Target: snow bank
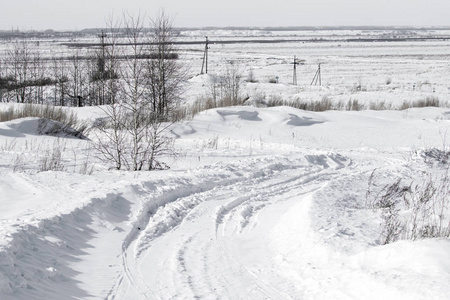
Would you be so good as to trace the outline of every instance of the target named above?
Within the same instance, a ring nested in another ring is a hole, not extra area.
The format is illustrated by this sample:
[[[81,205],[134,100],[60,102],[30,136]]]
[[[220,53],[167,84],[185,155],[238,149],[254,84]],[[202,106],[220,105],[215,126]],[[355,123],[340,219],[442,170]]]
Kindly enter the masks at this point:
[[[402,177],[417,170],[411,167],[410,150],[442,144],[442,133],[449,126],[448,109],[427,108],[404,111],[308,112],[289,107],[261,108],[243,106],[209,110],[199,114],[193,120],[175,124],[171,129],[180,154],[171,170],[151,173],[111,171],[94,160],[98,166],[92,175],[84,175],[72,170],[39,172],[14,168],[15,158],[34,155],[40,145],[60,139],[64,141],[63,152],[81,155],[80,144],[90,142],[70,138],[39,135],[39,119],[24,119],[0,124],[0,298],[5,299],[61,299],[68,295],[75,298],[137,299],[147,294],[162,297],[198,297],[237,298],[362,299],[392,298],[401,299],[445,299],[449,292],[450,268],[446,259],[449,248],[448,240],[406,241],[385,246],[380,245],[379,215],[364,206],[368,177],[374,169],[387,170]],[[66,161],[73,163],[74,157],[65,157]]]
[[[22,118],[6,122],[0,123],[0,135],[11,137],[25,137],[25,135],[47,135],[59,137],[64,137],[85,138],[80,132],[59,122],[52,120],[41,118]]]

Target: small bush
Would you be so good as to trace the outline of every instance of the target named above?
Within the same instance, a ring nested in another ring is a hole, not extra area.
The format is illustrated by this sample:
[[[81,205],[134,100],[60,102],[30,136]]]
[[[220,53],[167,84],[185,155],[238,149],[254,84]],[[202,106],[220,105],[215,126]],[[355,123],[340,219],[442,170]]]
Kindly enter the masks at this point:
[[[215,101],[210,97],[201,96],[197,98],[197,99],[193,104],[177,108],[172,111],[171,121],[178,121],[186,119],[192,119],[194,116],[203,111],[214,108],[226,107],[235,106],[240,106],[245,104],[246,98],[235,98],[235,99],[227,97]]]
[[[360,102],[356,99],[352,100],[350,99],[347,104],[346,106],[346,110],[351,111],[358,111],[364,109],[364,105],[358,103]]]
[[[319,101],[307,101],[300,99],[292,100],[290,101],[284,100],[278,95],[271,95],[267,101],[267,107],[286,106],[294,107],[295,108],[310,111],[321,112],[323,111],[336,109],[336,106],[332,102],[332,101],[329,97],[325,96]]]
[[[440,102],[438,97],[430,96],[424,99],[418,100],[411,102],[404,101],[402,105],[400,106],[400,110],[403,110],[411,108],[415,108],[432,107],[440,107]]]
[[[379,110],[377,111],[385,110],[389,110],[393,108],[392,105],[393,104],[387,104],[386,101],[378,101],[374,102],[370,102],[369,105],[369,109],[372,110]]]
[[[278,83],[278,81],[275,77],[271,77],[270,79],[269,77],[268,83],[270,83],[274,84]]]
[[[255,79],[257,78],[255,78],[253,70],[249,70],[246,80],[248,82],[252,83],[256,83],[259,81]]]
[[[39,171],[43,172],[44,171],[64,171],[65,167],[63,163],[62,162],[62,152],[64,151],[65,145],[60,143],[58,139],[54,144],[52,149],[49,149],[45,150],[43,155],[40,160],[39,169]]]
[[[446,170],[437,175],[428,175],[419,183],[410,182],[409,184],[404,184],[402,179],[398,179],[393,182],[385,184],[377,191],[378,182],[381,178],[373,172],[369,179],[369,185],[366,197],[366,203],[367,207],[377,210],[381,210],[382,225],[382,243],[386,244],[394,242],[400,239],[405,239],[414,240],[428,238],[450,237],[450,182],[449,169]]]
[[[307,109],[313,111],[318,112],[330,110],[333,110],[334,108],[332,101],[328,96],[324,96],[321,101],[313,102],[311,102],[311,109]]]
[[[248,105],[259,107],[267,107],[267,103],[266,94],[262,92],[257,92],[252,95],[246,103]]]
[[[431,149],[426,149],[420,152],[420,156],[424,159],[425,162],[432,165],[436,162],[441,165],[445,165],[448,164],[450,157],[450,151],[442,150],[441,150],[437,148],[429,148]]]
[[[266,101],[267,105],[267,107],[286,106],[293,106],[296,104],[294,103],[302,102],[300,98],[298,101],[292,101],[290,102],[283,100],[281,96],[279,95],[273,95],[273,94],[268,96],[268,100]]]

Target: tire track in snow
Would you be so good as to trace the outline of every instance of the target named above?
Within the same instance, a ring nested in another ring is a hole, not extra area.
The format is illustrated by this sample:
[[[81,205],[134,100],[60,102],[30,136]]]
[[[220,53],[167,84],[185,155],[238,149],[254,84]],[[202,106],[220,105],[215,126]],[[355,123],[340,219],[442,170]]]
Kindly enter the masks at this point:
[[[239,207],[255,198],[257,194],[250,196],[239,198],[229,202],[218,210],[216,221],[216,230],[215,239],[221,254],[226,260],[226,265],[230,267],[238,279],[238,285],[241,282],[252,283],[254,288],[263,296],[272,299],[278,299],[288,297],[281,291],[276,289],[253,273],[244,265],[239,263],[238,259],[234,258],[230,249],[227,245],[227,229],[231,231],[230,235],[236,235],[237,230],[241,233],[245,223],[237,222],[231,225],[233,217],[239,219],[242,215],[237,214]],[[251,210],[252,214],[256,213],[261,209],[267,208],[270,205],[281,200],[270,201],[271,198],[288,194],[296,189],[302,190],[289,197],[300,197],[320,189],[330,177],[335,177],[337,173],[336,171],[323,170],[318,172],[312,171],[305,174],[274,183],[257,190],[268,199],[266,205],[250,206],[256,208]],[[251,218],[251,215],[246,215],[247,218]],[[312,183],[312,186],[304,186]],[[268,192],[265,192],[267,188]]]
[[[284,193],[297,187],[304,190],[301,194],[309,192],[306,185],[318,179],[325,180],[324,176],[329,175],[336,174],[335,170],[331,172],[326,169],[323,171],[319,167],[303,174],[287,179],[287,180],[270,184],[262,190],[260,189],[251,191],[249,195],[235,199],[219,207],[218,211],[216,213],[216,230],[227,215],[238,207],[248,202],[267,202],[261,198],[260,194],[263,194],[265,198],[276,195],[280,193]],[[267,203],[265,205],[257,206],[251,206],[257,209],[252,210],[252,213],[264,208]],[[267,193],[264,193],[265,188],[269,190]]]
[[[123,275],[119,276],[109,293],[106,299],[113,299],[127,293],[130,286],[134,287],[138,294],[142,295],[147,299],[147,294],[153,295],[151,290],[145,282],[140,274],[137,261],[141,253],[147,249],[151,241],[171,230],[174,226],[178,225],[190,210],[180,210],[180,217],[178,222],[173,222],[167,226],[163,223],[151,224],[157,230],[148,230],[149,225],[152,218],[159,209],[179,199],[184,199],[201,192],[213,190],[217,186],[226,186],[234,184],[244,177],[253,178],[261,177],[266,175],[264,172],[256,171],[254,165],[262,162],[266,165],[268,173],[283,169],[289,169],[293,167],[288,164],[282,164],[274,158],[259,158],[257,159],[248,159],[249,163],[246,168],[242,168],[238,165],[229,164],[219,170],[205,168],[199,177],[201,181],[194,183],[188,180],[177,180],[172,184],[165,182],[160,182],[159,186],[167,186],[172,187],[168,190],[159,190],[157,195],[151,195],[155,193],[153,188],[159,184],[157,182],[151,184],[151,188],[146,188],[146,184],[136,188],[136,193],[145,196],[143,200],[144,204],[136,220],[132,229],[124,240],[121,253],[123,265]],[[205,171],[210,174],[205,177]],[[150,231],[150,235],[145,233]]]
[[[234,198],[233,200],[214,208],[211,212],[215,217],[210,235],[214,239],[218,228],[228,214],[245,203],[253,202],[259,193],[269,197],[298,188],[308,193],[307,184],[337,171],[332,168],[324,167],[323,163],[317,164],[313,163],[303,157],[293,159],[285,157],[274,157],[276,158],[251,159],[235,164],[213,169],[207,174],[197,177],[201,181],[194,184],[190,181],[176,181],[171,190],[167,191],[161,190],[159,195],[151,195],[152,191],[143,186],[143,190],[140,194],[146,195],[145,203],[141,212],[137,219],[135,228],[129,233],[122,246],[122,256],[124,272],[123,277],[118,279],[110,294],[110,299],[129,293],[128,288],[133,288],[142,299],[152,299],[155,292],[141,274],[141,262],[145,260],[146,254],[156,241],[181,226],[186,219],[192,218],[191,212],[204,202],[218,199],[217,195],[223,194],[219,198]],[[181,276],[183,282],[187,282],[193,295],[197,295],[205,288],[203,284],[198,287],[198,278],[189,273],[188,259],[185,257],[187,252],[192,251],[192,247],[186,246],[195,240],[204,239],[202,235],[191,234],[179,248],[176,257],[180,271],[177,276]],[[270,295],[279,295],[260,282],[247,270],[240,268],[239,272],[245,274],[247,281],[256,281],[256,287]],[[302,174],[295,176],[281,177],[284,171],[298,169]],[[248,196],[236,197],[236,193],[246,192],[247,186],[257,186],[258,190],[252,190]],[[217,245],[213,246],[206,243],[202,251],[217,252]],[[216,279],[221,286],[230,286],[229,278]],[[254,212],[265,207],[261,206],[253,208]],[[208,283],[210,289],[214,290],[215,284]],[[321,157],[321,162],[327,158]],[[203,278],[202,282],[209,282]],[[228,293],[233,291],[229,289]]]
[[[194,295],[199,295],[198,290],[202,290],[202,287],[206,281],[209,287],[206,290],[214,291],[219,286],[224,287],[226,291],[226,298],[232,298],[241,297],[243,296],[235,293],[235,286],[243,284],[240,282],[250,283],[260,296],[268,297],[274,299],[278,299],[284,297],[282,292],[276,290],[259,278],[245,267],[237,262],[230,254],[224,242],[225,233],[219,234],[221,227],[224,231],[227,226],[227,222],[241,205],[254,201],[256,205],[262,201],[269,202],[267,205],[271,204],[271,198],[281,194],[286,194],[297,189],[301,189],[294,195],[298,196],[310,193],[318,189],[329,179],[336,176],[337,171],[318,168],[314,168],[297,176],[280,179],[280,174],[243,182],[239,183],[232,187],[224,187],[223,190],[228,190],[229,196],[232,200],[216,209],[214,225],[214,243],[205,243],[204,248],[194,250],[200,253],[208,253],[213,249],[219,252],[226,262],[221,266],[231,268],[235,278],[229,278],[221,275],[218,277],[210,276],[208,267],[202,269],[201,274],[208,274],[201,278],[197,278],[193,281],[192,275],[187,269],[186,264],[187,258],[184,257],[188,251],[187,243],[183,243],[177,259],[183,266],[183,270],[186,274],[184,280],[189,282],[189,287]],[[258,190],[251,191],[249,195],[236,197],[232,191],[250,185],[255,185],[259,187]],[[191,245],[193,239],[206,239],[197,233],[190,236],[188,240]],[[262,193],[267,200],[256,199]],[[262,205],[258,205],[256,210],[264,208]],[[200,266],[201,262],[190,264]],[[305,186],[313,182],[312,186]],[[213,281],[208,279],[213,277]],[[197,245],[201,244],[200,240]],[[195,284],[199,285],[197,288]]]

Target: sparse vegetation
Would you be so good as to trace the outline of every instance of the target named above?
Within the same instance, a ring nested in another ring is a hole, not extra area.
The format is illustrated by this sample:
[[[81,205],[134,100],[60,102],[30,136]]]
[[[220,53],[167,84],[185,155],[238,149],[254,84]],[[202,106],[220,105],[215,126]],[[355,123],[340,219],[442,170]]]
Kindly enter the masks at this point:
[[[59,138],[53,141],[47,140],[43,142],[37,139],[26,140],[25,144],[16,139],[10,141],[6,140],[0,147],[0,153],[16,153],[12,158],[10,162],[12,167],[13,172],[28,172],[61,171],[77,173],[88,175],[94,173],[94,165],[91,159],[91,148],[86,146],[81,140],[80,144],[70,152],[68,149],[68,144],[66,140]]]
[[[228,64],[224,73],[222,76],[214,75],[210,75],[208,84],[207,86],[206,95],[198,97],[198,98],[193,104],[181,106],[176,108],[171,116],[171,120],[176,121],[188,118],[192,118],[197,114],[202,111],[213,108],[235,106],[243,105],[247,99],[243,97],[241,93],[242,85],[242,76],[238,65],[232,64]]]
[[[364,109],[364,105],[360,104],[358,100],[356,99],[350,99],[347,104],[346,106],[346,110],[350,111],[350,110],[354,111],[358,111]]]
[[[445,238],[450,237],[450,221],[449,217],[450,211],[450,170],[447,167],[436,175],[429,173],[424,174],[420,181],[413,181],[406,183],[404,179],[399,178],[387,183],[383,183],[383,176],[375,171],[371,175],[369,179],[369,185],[366,196],[366,203],[367,207],[380,212],[382,221],[381,225],[382,229],[381,244],[388,244],[401,239],[418,240],[416,239],[443,237]]]
[[[50,149],[46,149],[40,159],[39,166],[39,171],[43,172],[44,171],[64,171],[65,167],[62,161],[62,152],[64,151],[63,147],[64,146],[60,144],[59,140],[56,140],[52,148]]]
[[[59,128],[63,131],[66,129],[71,128],[77,132],[74,134],[80,137],[88,130],[88,125],[84,122],[80,122],[74,112],[69,112],[61,107],[56,107],[51,105],[47,105],[31,104],[28,103],[20,106],[10,106],[6,111],[0,111],[0,122],[4,122],[9,121],[16,119],[22,118],[33,117],[41,118],[51,120],[61,123],[63,128]]]
[[[370,102],[369,107],[370,110],[389,110],[393,109],[393,108],[392,104],[385,103],[387,102],[385,101],[377,101],[373,102],[374,101]]]
[[[427,97],[427,99],[410,102],[404,102],[400,107],[396,107],[392,104],[385,101],[372,101],[367,104],[362,103],[357,99],[350,99],[346,102],[342,101],[334,101],[328,96],[323,96],[321,100],[307,100],[299,98],[295,100],[286,100],[280,95],[274,94],[268,95],[260,93],[252,97],[251,105],[258,107],[268,107],[287,106],[308,111],[321,112],[329,110],[338,110],[357,111],[369,109],[370,110],[404,110],[416,107],[440,107],[443,103],[436,97]],[[174,109],[170,119],[174,121],[182,120],[187,118],[190,119],[200,112],[208,109],[239,105],[245,105],[248,98],[239,97],[234,103],[227,97],[220,98],[219,95],[223,95],[223,92],[219,92],[217,81],[211,89],[211,96],[201,96],[191,105],[180,106]]]
[[[248,72],[248,74],[246,80],[248,82],[252,83],[256,83],[259,81],[257,80],[256,79],[254,73],[254,72],[251,68]]]
[[[333,102],[328,96],[324,96],[321,101],[307,101],[300,99],[292,101],[287,101],[278,96],[272,96],[266,101],[267,107],[284,106],[288,106],[303,110],[319,112],[336,109],[336,105]]]
[[[147,34],[144,24],[144,16],[124,14],[122,22],[126,41],[130,46],[131,56],[122,64],[120,76],[123,80],[118,92],[123,96],[118,102],[115,98],[104,110],[107,120],[97,127],[98,133],[95,145],[99,158],[106,163],[113,163],[116,170],[124,169],[135,171],[161,169],[166,169],[167,165],[160,161],[160,156],[172,153],[171,140],[164,135],[170,125],[170,116],[181,92],[181,85],[185,78],[180,66],[167,56],[174,51],[172,45],[174,33],[169,19],[162,10],[157,18],[152,21],[151,40],[150,46],[147,50],[141,42],[141,37]],[[159,53],[155,58],[142,59],[142,55],[150,49],[152,53]]]
[[[438,97],[430,96],[424,99],[413,101],[404,101],[402,105],[401,105],[399,109],[402,110],[413,108],[433,107],[440,107],[440,102]]]
[[[202,96],[197,99],[193,104],[180,107],[174,110],[172,116],[172,120],[177,121],[188,119],[192,119],[194,116],[203,111],[210,109],[222,107],[226,107],[244,105],[246,100],[247,99],[239,98],[233,102],[228,98],[223,98],[216,101],[209,97]]]

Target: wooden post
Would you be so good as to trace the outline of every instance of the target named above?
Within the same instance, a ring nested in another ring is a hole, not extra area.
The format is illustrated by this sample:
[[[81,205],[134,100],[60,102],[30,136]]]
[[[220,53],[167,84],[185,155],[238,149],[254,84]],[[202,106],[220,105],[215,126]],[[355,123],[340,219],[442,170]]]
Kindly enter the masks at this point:
[[[294,56],[293,66],[294,64],[293,71],[293,85],[297,85],[297,79],[296,66],[298,63],[297,58],[296,60],[296,56]]]
[[[101,37],[100,35],[101,39],[102,53],[102,57],[104,60],[105,56],[105,44],[104,39],[106,36],[106,35],[102,29],[101,33]]]
[[[204,74],[203,70],[205,66],[206,73],[207,75],[208,71],[208,53],[209,45],[208,47],[209,41],[207,35],[206,37],[206,41],[204,54],[203,59],[202,65],[201,74]]]
[[[313,79],[311,83],[311,85],[317,85],[318,80],[319,82],[320,87],[321,85],[321,63],[320,65],[319,63],[318,68]]]

